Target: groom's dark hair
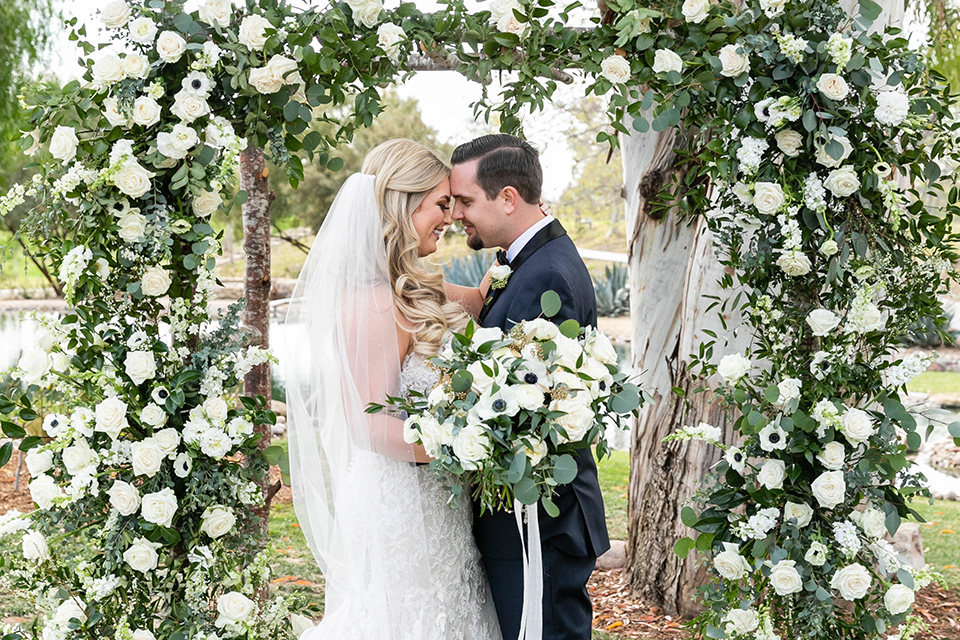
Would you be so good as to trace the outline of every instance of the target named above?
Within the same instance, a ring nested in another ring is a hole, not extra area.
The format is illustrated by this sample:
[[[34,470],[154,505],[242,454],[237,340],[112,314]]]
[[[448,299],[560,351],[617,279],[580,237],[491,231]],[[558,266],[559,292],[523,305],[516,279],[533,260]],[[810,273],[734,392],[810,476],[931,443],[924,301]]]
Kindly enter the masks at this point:
[[[508,134],[492,134],[479,137],[457,147],[452,154],[451,163],[455,165],[479,158],[476,173],[476,180],[489,199],[495,198],[505,186],[511,186],[515,188],[522,199],[531,205],[540,202],[542,183],[542,171],[537,150],[526,141]]]

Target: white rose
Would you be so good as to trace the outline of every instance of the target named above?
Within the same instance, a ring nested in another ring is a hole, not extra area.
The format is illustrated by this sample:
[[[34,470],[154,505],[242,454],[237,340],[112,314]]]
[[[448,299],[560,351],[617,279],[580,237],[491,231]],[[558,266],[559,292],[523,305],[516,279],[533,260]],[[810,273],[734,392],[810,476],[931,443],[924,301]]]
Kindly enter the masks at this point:
[[[811,521],[814,513],[812,507],[805,503],[798,503],[787,501],[784,508],[784,520],[796,519],[798,528],[806,527]]]
[[[454,436],[453,445],[454,453],[465,470],[474,470],[479,468],[479,462],[489,457],[489,439],[481,425],[469,424],[464,427]]]
[[[859,564],[855,563],[837,571],[833,576],[831,580],[831,587],[839,591],[841,596],[848,601],[854,601],[864,597],[869,592],[872,580],[870,573],[866,568]]]
[[[76,155],[79,142],[73,127],[63,126],[61,125],[56,127],[52,136],[49,149],[52,156],[56,159],[64,162],[68,162],[73,159]]]
[[[407,37],[402,27],[391,23],[383,23],[378,28],[378,44],[392,61],[397,62],[399,55],[401,42]]]
[[[545,398],[544,393],[538,386],[530,384],[519,384],[512,387],[514,398],[520,409],[532,411],[543,407]]]
[[[175,453],[181,440],[180,435],[176,429],[171,428],[167,428],[157,431],[153,436],[161,452],[168,456]]]
[[[70,368],[71,362],[71,358],[68,354],[58,353],[51,354],[52,368],[54,370],[61,373],[65,372]]]
[[[177,160],[184,158],[191,149],[196,146],[199,141],[199,137],[194,129],[184,124],[176,124],[171,132],[162,132],[157,135],[157,148],[160,153],[169,158]]]
[[[95,431],[107,433],[112,439],[116,440],[123,428],[127,426],[126,414],[128,405],[118,398],[107,398],[96,406],[96,418]]]
[[[828,549],[823,543],[814,541],[810,546],[805,554],[804,559],[805,561],[814,566],[821,566],[825,565]]]
[[[758,628],[759,620],[756,611],[750,609],[746,610],[740,609],[731,609],[723,619],[724,625],[723,630],[728,637],[732,637],[738,635],[747,635],[751,634]]]
[[[232,12],[232,6],[230,0],[206,0],[199,10],[199,18],[203,21],[210,25],[224,28],[229,26]]]
[[[783,406],[791,401],[800,397],[801,385],[801,381],[796,378],[786,378],[777,385],[779,392],[779,396],[776,405]]]
[[[820,76],[816,85],[821,94],[832,100],[842,100],[848,96],[849,92],[849,87],[845,79],[836,74],[826,73]]]
[[[803,588],[803,581],[801,576],[795,567],[796,562],[792,560],[781,560],[772,569],[770,575],[770,582],[777,594],[783,596],[800,592]]]
[[[839,249],[838,243],[834,240],[831,239],[824,241],[820,247],[819,252],[826,257],[830,257],[838,253]]]
[[[96,470],[99,464],[99,459],[97,455],[89,446],[85,439],[79,438],[75,440],[73,445],[63,450],[62,459],[65,468],[71,476],[86,475],[92,475]]]
[[[29,489],[32,499],[40,509],[45,510],[50,509],[53,505],[54,499],[64,496],[63,490],[57,485],[52,477],[46,474],[42,474],[30,481]]]
[[[26,453],[25,459],[26,465],[31,477],[36,477],[52,468],[54,463],[53,451],[47,450],[40,450],[34,449]]]
[[[530,337],[540,340],[552,340],[559,334],[559,328],[553,323],[541,318],[536,319],[524,322],[523,327],[524,334]]]
[[[212,428],[204,431],[200,438],[200,447],[202,452],[207,456],[218,459],[228,454],[233,446],[231,439],[220,429]]]
[[[128,26],[131,40],[136,43],[144,45],[148,45],[152,44],[158,30],[155,23],[150,18],[144,17],[139,17],[130,22]]]
[[[168,415],[165,410],[155,403],[150,403],[140,412],[140,419],[141,423],[154,428],[157,428],[164,425],[168,419]]]
[[[82,601],[75,597],[70,597],[60,604],[55,613],[53,619],[54,623],[64,627],[72,619],[76,619],[82,622],[88,620],[85,611],[86,606]]]
[[[141,500],[139,493],[134,486],[124,481],[116,480],[107,493],[110,499],[110,503],[122,516],[128,516],[137,512],[140,508]]]
[[[806,321],[813,331],[813,335],[820,337],[826,336],[838,326],[841,318],[831,311],[823,308],[811,311],[807,316]]]
[[[844,480],[843,473],[839,471],[827,471],[820,475],[812,484],[812,489],[814,496],[822,508],[831,509],[843,503],[845,496],[846,485]]]
[[[755,182],[754,199],[754,205],[759,213],[766,215],[773,215],[784,205],[785,199],[785,195],[780,185],[776,183],[766,182]]]
[[[590,406],[585,404],[576,397],[572,397],[553,402],[550,407],[551,411],[562,411],[566,413],[555,421],[566,431],[566,439],[561,437],[560,442],[579,442],[585,437],[595,420],[595,416]]]
[[[164,295],[168,291],[171,281],[168,272],[162,267],[158,265],[149,268],[145,271],[141,279],[141,289],[144,295],[156,297]]]
[[[733,581],[739,580],[749,573],[753,569],[747,559],[740,555],[738,546],[731,543],[723,543],[725,550],[715,555],[713,561],[714,567],[721,576],[725,579]]]
[[[750,67],[749,57],[745,54],[738,52],[742,45],[738,44],[728,44],[721,48],[718,55],[722,66],[721,75],[728,77],[736,77],[748,71]]]
[[[797,132],[790,129],[785,129],[776,134],[776,142],[779,149],[788,157],[795,157],[799,155],[801,146],[803,142],[802,136]]]
[[[146,218],[142,215],[134,211],[130,211],[121,218],[117,223],[120,229],[119,235],[125,242],[132,243],[138,242],[142,237],[146,228]]]
[[[17,366],[20,372],[20,379],[29,384],[40,381],[49,372],[51,365],[51,360],[47,352],[41,349],[28,349],[24,351],[19,360]]]
[[[186,51],[186,42],[178,33],[171,31],[162,31],[159,36],[156,43],[156,47],[159,57],[165,62],[170,63],[174,63],[178,61]]]
[[[205,191],[193,198],[191,204],[194,215],[198,217],[205,218],[209,216],[220,207],[222,203],[222,199],[219,193],[215,191]]]
[[[535,467],[544,459],[548,452],[548,446],[546,442],[538,439],[529,446],[524,443],[521,443],[521,449],[528,458],[532,466]]]
[[[105,99],[103,105],[104,105],[103,114],[108,121],[111,127],[125,127],[129,126],[129,121],[126,115],[120,113],[117,98],[110,97]]]
[[[114,185],[124,194],[131,197],[138,198],[142,196],[151,189],[151,179],[155,175],[148,171],[136,161],[126,161],[113,178]]]
[[[831,139],[840,143],[842,150],[839,158],[832,157],[827,151],[827,144],[821,144],[817,145],[815,161],[828,168],[834,168],[840,166],[841,163],[848,158],[853,151],[852,144],[846,136],[836,136]]]
[[[668,73],[672,71],[682,72],[683,64],[682,58],[674,52],[668,49],[658,49],[655,53],[654,61],[652,68],[655,73]]]
[[[215,422],[222,422],[226,420],[228,412],[228,405],[221,397],[211,397],[204,401],[203,408],[209,419]]]
[[[250,15],[244,17],[239,28],[239,42],[249,49],[258,51],[263,49],[267,38],[265,30],[272,27],[271,23],[260,15]]]
[[[136,53],[128,53],[122,60],[124,74],[129,78],[134,78],[141,79],[145,78],[149,75],[150,67],[149,60],[143,55]]]
[[[777,259],[777,264],[788,276],[795,277],[805,275],[812,269],[812,264],[808,257],[801,251],[786,251]]]
[[[895,584],[889,588],[884,597],[884,607],[893,615],[897,615],[909,611],[915,601],[915,595],[913,590],[902,584]]]
[[[237,592],[229,592],[219,596],[217,600],[217,611],[219,615],[215,622],[215,626],[222,627],[226,625],[235,624],[247,620],[255,610],[255,603],[251,600],[242,594]]]
[[[293,84],[302,80],[297,72],[298,68],[297,63],[293,60],[282,55],[274,55],[268,62],[265,68],[276,78],[283,84]]]
[[[855,446],[866,442],[875,432],[875,428],[873,420],[867,413],[862,410],[854,408],[850,408],[843,414],[841,430],[848,441]]]
[[[161,468],[165,455],[154,438],[149,437],[139,442],[133,442],[131,445],[131,458],[134,474],[138,476],[145,475],[152,478]]]
[[[29,139],[31,142],[30,146],[24,151],[25,154],[31,157],[35,156],[40,150],[40,141],[39,130],[35,129],[33,131],[25,133],[21,136],[24,139]]]
[[[157,567],[159,558],[157,551],[162,545],[159,543],[153,543],[141,537],[135,539],[129,548],[124,552],[123,557],[126,562],[133,570],[146,573],[153,570]]]
[[[184,90],[180,90],[174,97],[174,103],[171,109],[172,113],[186,123],[191,123],[199,118],[209,114],[210,110],[209,104],[203,96]]]
[[[681,11],[687,21],[696,24],[703,22],[708,16],[710,5],[709,0],[685,0],[682,5]]]
[[[829,470],[838,471],[843,468],[845,461],[845,449],[841,442],[833,441],[825,445],[823,451],[816,456],[823,466]]]
[[[216,539],[230,532],[235,525],[236,519],[231,509],[219,505],[212,507],[207,507],[202,516],[200,530],[212,538]]]
[[[777,489],[782,489],[784,479],[786,478],[785,469],[785,464],[782,460],[768,459],[762,466],[757,475],[758,482],[768,489],[772,490]]]
[[[855,170],[852,166],[847,165],[841,168],[832,170],[823,184],[837,197],[846,197],[851,195],[857,191],[861,185],[859,178]]]
[[[600,331],[596,331],[586,347],[588,354],[605,364],[614,365],[618,364],[618,356],[615,348],[607,335]]]
[[[787,0],[760,0],[761,9],[763,10],[768,17],[773,17],[782,13]]]
[[[50,559],[50,551],[45,538],[40,532],[34,531],[30,531],[25,534],[21,540],[23,557],[27,560],[31,560],[40,563]]]
[[[368,28],[373,28],[379,21],[379,17],[383,9],[383,5],[382,0],[349,0],[347,3],[350,7],[353,14],[354,21]]]
[[[122,0],[112,0],[101,10],[101,19],[107,28],[114,29],[122,27],[129,21],[131,14],[131,10],[127,3]]]
[[[141,505],[141,516],[147,521],[165,527],[171,527],[173,519],[178,507],[178,502],[175,494],[172,488],[168,487],[157,492],[145,494],[142,498]]]
[[[153,379],[156,375],[156,361],[153,352],[141,351],[134,351],[127,354],[124,361],[124,371],[131,379],[138,386],[148,379]]]
[[[720,361],[718,367],[718,373],[724,381],[731,384],[740,380],[750,369],[752,365],[749,359],[738,353],[725,355]]]
[[[630,63],[622,55],[612,55],[603,60],[601,64],[601,75],[613,84],[618,84],[626,82],[630,79],[631,75]]]
[[[134,102],[132,119],[136,124],[147,127],[151,126],[160,121],[161,109],[158,103],[152,98],[148,96],[139,96]]]
[[[258,92],[265,95],[269,95],[279,91],[284,87],[283,82],[272,74],[269,69],[265,67],[252,69],[249,76],[249,83]]]
[[[157,640],[154,634],[148,630],[143,629],[133,630],[132,634],[133,640]]]
[[[883,511],[871,507],[864,510],[860,518],[858,523],[868,536],[879,539],[883,537],[886,533],[885,515]]]

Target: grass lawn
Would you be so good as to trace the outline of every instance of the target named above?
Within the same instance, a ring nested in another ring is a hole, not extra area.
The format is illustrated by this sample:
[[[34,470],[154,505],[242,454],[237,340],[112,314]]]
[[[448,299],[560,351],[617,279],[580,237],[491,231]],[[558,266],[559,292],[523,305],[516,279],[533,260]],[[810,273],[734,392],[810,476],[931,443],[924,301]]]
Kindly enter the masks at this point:
[[[613,451],[611,456],[598,463],[598,476],[604,499],[608,531],[610,539],[625,540],[627,535],[627,519],[628,485],[630,469],[629,460],[629,452],[623,451]]]
[[[927,371],[922,373],[908,384],[908,389],[913,392],[930,393],[943,393],[960,394],[960,372],[948,371]]]
[[[936,500],[932,505],[926,501],[918,499],[911,506],[920,513],[927,522],[920,524],[926,563],[934,566],[945,578],[945,587],[960,588],[960,502]]]

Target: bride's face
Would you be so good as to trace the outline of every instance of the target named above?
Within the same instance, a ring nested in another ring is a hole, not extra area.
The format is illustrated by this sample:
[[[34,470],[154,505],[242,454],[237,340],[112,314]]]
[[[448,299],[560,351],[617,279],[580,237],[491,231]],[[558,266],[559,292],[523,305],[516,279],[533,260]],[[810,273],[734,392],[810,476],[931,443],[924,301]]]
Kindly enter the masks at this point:
[[[420,240],[419,256],[423,257],[434,253],[437,249],[437,243],[444,231],[452,222],[452,217],[450,205],[451,197],[449,179],[444,179],[435,189],[428,194],[423,202],[412,215],[412,221]]]

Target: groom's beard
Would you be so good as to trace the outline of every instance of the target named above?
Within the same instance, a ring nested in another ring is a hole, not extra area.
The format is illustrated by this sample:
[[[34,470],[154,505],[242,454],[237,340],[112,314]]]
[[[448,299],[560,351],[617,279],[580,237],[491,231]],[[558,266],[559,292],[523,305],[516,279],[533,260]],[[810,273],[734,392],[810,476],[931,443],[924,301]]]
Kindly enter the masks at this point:
[[[486,248],[482,239],[477,233],[473,235],[467,235],[467,243],[468,247],[476,251]]]

